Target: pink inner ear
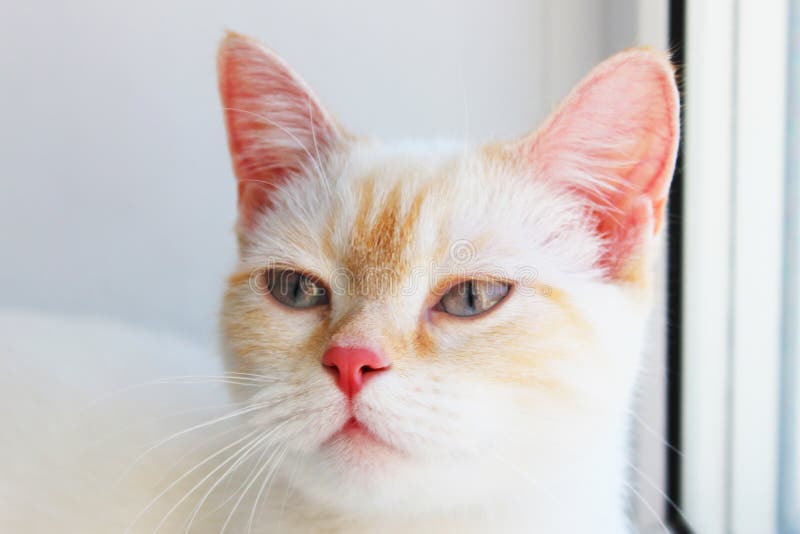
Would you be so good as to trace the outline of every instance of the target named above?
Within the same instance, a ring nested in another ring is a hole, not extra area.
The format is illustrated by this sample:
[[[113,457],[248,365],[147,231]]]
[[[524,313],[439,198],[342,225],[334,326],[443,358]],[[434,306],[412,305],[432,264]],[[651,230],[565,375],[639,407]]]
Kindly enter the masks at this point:
[[[565,185],[586,198],[589,210],[596,219],[598,233],[603,236],[606,246],[599,263],[612,277],[618,275],[646,241],[660,229],[678,146],[678,93],[671,64],[664,55],[644,50],[634,50],[619,54],[594,69],[538,131],[522,142],[521,149],[526,159],[534,165],[536,175]]]
[[[229,33],[221,44],[218,59],[219,85],[228,134],[229,147],[238,183],[240,223],[244,229],[251,228],[260,213],[270,206],[271,191],[293,176],[308,170],[316,173],[326,152],[340,139],[336,126],[311,92],[281,59],[252,40],[240,35]]]

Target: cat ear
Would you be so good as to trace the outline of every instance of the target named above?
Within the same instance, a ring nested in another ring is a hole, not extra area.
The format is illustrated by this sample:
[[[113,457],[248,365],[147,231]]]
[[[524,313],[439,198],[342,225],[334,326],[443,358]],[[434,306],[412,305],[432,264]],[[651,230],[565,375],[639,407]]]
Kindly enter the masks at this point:
[[[672,66],[667,55],[644,49],[637,49],[618,54],[595,68],[572,92],[540,129],[522,140],[516,147],[528,164],[533,165],[535,176],[563,184],[583,197],[605,245],[599,264],[611,278],[627,278],[642,252],[642,248],[662,227],[669,186],[674,169],[679,137],[679,97]]]
[[[319,174],[322,157],[342,139],[342,133],[305,84],[279,57],[250,38],[229,32],[221,43],[218,55],[219,87],[228,135],[229,148],[238,182],[239,225],[243,230],[252,227],[257,216],[270,205],[270,192],[294,175],[305,171]]]

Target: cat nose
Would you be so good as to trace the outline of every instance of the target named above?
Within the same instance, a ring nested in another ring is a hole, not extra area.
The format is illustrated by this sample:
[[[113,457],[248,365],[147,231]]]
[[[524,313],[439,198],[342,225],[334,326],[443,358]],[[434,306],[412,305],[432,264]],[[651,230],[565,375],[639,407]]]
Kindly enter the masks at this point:
[[[388,369],[389,363],[383,356],[370,349],[365,348],[333,346],[327,349],[322,358],[323,365],[334,377],[338,386],[348,398],[353,398],[361,389],[365,381],[380,371]]]

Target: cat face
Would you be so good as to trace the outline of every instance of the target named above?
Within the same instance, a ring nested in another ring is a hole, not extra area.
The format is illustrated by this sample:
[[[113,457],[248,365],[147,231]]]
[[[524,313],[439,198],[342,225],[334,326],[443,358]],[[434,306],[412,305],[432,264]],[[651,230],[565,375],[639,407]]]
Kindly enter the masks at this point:
[[[234,393],[250,407],[246,418],[286,459],[279,469],[306,498],[357,514],[400,506],[419,511],[448,504],[464,505],[529,488],[531,478],[548,487],[558,484],[566,472],[607,457],[598,452],[622,445],[627,409],[633,389],[649,299],[651,247],[660,227],[677,145],[677,93],[667,58],[642,50],[623,53],[597,68],[538,131],[516,142],[469,148],[461,146],[391,147],[347,134],[281,60],[249,39],[229,34],[219,55],[220,84],[232,155],[239,186],[239,262],[224,299],[222,325],[229,370],[261,378]]]

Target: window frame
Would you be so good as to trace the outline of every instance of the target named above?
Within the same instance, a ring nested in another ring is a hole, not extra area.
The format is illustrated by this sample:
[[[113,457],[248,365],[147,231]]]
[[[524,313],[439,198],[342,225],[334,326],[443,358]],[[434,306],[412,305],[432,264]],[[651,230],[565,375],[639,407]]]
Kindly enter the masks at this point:
[[[713,534],[731,532],[777,532],[778,472],[782,303],[785,161],[785,107],[787,99],[787,0],[689,0],[687,4],[685,131],[682,322],[681,501],[683,512],[694,531]]]

